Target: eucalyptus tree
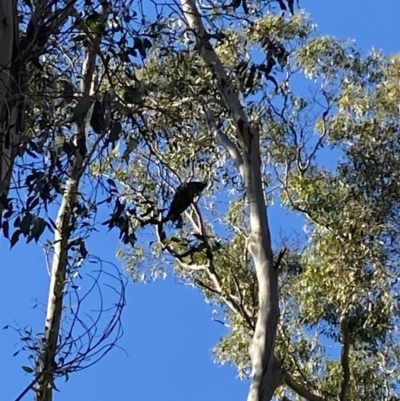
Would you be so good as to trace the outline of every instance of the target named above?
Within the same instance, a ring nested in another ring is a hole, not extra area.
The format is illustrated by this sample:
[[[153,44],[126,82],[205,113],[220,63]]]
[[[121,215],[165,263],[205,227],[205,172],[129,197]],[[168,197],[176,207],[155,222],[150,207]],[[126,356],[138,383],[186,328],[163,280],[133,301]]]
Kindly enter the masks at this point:
[[[232,330],[215,348],[216,360],[235,364],[241,377],[252,378],[248,400],[291,399],[325,400],[334,399],[388,399],[398,396],[397,281],[398,150],[399,142],[396,80],[398,68],[398,56],[387,57],[375,50],[364,57],[353,44],[318,35],[312,22],[302,13],[269,14],[257,3],[245,2],[246,15],[214,3],[198,8],[192,1],[182,1],[169,15],[159,19],[160,32],[145,65],[137,74],[136,98],[140,93],[141,110],[134,116],[131,141],[104,164],[92,167],[94,174],[105,174],[123,185],[121,202],[127,205],[138,238],[133,247],[124,246],[119,253],[135,280],[155,279],[169,273],[171,265],[181,281],[199,288],[210,302],[214,303]],[[185,212],[182,228],[166,221],[167,200],[181,183],[192,179],[209,181],[203,199]],[[290,238],[291,226],[280,237],[268,223],[266,211],[276,202],[289,213],[301,217],[304,227],[298,238]],[[145,232],[155,236],[151,246],[138,235]],[[110,221],[118,221],[118,213]]]
[[[96,160],[106,158],[116,141],[121,137],[121,114],[127,101],[116,98],[115,93],[119,86],[123,86],[117,75],[123,63],[128,64],[130,56],[139,61],[144,58],[151,42],[140,34],[140,28],[135,18],[137,14],[131,3],[123,1],[50,1],[20,2],[8,0],[0,3],[2,51],[0,57],[0,121],[0,208],[2,232],[13,248],[23,237],[28,243],[34,241],[42,246],[47,257],[51,261],[49,291],[44,329],[37,333],[31,328],[16,329],[23,344],[22,350],[28,352],[29,365],[23,366],[24,371],[32,374],[32,380],[15,399],[21,400],[30,390],[34,390],[37,401],[52,400],[56,379],[91,366],[111,350],[122,333],[120,317],[124,306],[125,281],[118,269],[104,269],[105,262],[91,254],[86,242],[95,229],[98,204],[112,205],[117,198],[116,188],[104,179],[93,180],[88,174],[90,165]],[[85,318],[86,301],[95,295],[95,289],[99,293],[97,301],[99,305],[97,314]],[[134,239],[127,218],[119,225],[121,237],[126,243]],[[111,302],[111,309],[105,306],[103,298],[108,287],[113,289],[106,302]],[[96,270],[90,269],[89,263],[96,263]],[[100,191],[106,197],[105,201],[99,198]],[[130,74],[128,65],[123,74]]]

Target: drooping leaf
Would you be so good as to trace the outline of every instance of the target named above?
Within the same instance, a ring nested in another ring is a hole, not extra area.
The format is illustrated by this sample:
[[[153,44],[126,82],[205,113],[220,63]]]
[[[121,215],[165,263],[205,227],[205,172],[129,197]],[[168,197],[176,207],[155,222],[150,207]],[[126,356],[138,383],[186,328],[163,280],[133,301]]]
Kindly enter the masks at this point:
[[[86,97],[83,97],[78,103],[75,107],[73,111],[73,114],[71,120],[73,122],[83,122],[85,119],[91,106],[92,106],[93,102],[90,98]]]

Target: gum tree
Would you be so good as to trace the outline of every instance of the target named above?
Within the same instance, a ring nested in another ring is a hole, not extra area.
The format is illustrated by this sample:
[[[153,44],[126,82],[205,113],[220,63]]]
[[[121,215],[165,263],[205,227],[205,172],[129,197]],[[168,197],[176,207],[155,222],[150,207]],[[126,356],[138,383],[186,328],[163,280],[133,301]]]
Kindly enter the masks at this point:
[[[105,271],[105,262],[90,253],[87,242],[94,230],[100,192],[106,195],[106,204],[113,205],[117,198],[116,187],[104,180],[93,181],[89,174],[89,166],[95,160],[102,160],[113,144],[123,136],[120,126],[123,118],[116,123],[115,116],[125,103],[115,97],[114,67],[129,57],[144,57],[151,43],[141,36],[135,26],[135,11],[128,2],[54,1],[40,0],[33,2],[4,1],[0,4],[2,46],[0,78],[0,207],[2,233],[11,246],[21,246],[22,239],[42,246],[49,264],[49,291],[44,328],[38,332],[29,327],[14,327],[23,345],[21,350],[28,353],[28,363],[23,366],[24,371],[32,374],[32,380],[19,394],[16,399],[21,400],[30,390],[34,390],[37,401],[52,401],[57,379],[91,366],[111,350],[122,334],[120,318],[124,304],[125,282],[117,268],[109,267]],[[121,238],[127,243],[134,239],[126,218],[118,226]],[[87,299],[92,299],[99,304],[97,313],[85,314]],[[122,8],[129,24],[119,18]],[[90,269],[90,264],[97,264],[95,269]]]
[[[136,121],[136,149],[129,152],[129,169],[116,157],[110,160],[111,175],[123,184],[123,200],[129,204],[133,223],[137,231],[156,236],[151,248],[139,239],[133,248],[123,247],[120,253],[135,280],[158,278],[169,273],[168,265],[174,264],[174,272],[183,282],[201,289],[207,299],[214,304],[232,330],[214,349],[218,361],[236,364],[241,376],[252,378],[248,400],[295,399],[302,397],[309,400],[390,398],[397,395],[398,378],[393,369],[398,364],[396,294],[396,239],[398,148],[396,73],[398,60],[375,51],[364,57],[354,45],[316,34],[312,22],[303,14],[230,15],[230,9],[219,19],[221,8],[205,7],[200,11],[191,1],[181,3],[181,9],[163,21],[166,35],[159,38],[147,63],[137,75],[143,89],[142,110]],[[204,198],[185,213],[183,228],[175,227],[163,219],[174,191],[182,181],[192,179],[209,181]],[[272,242],[266,212],[274,202],[302,220],[306,231],[291,239],[291,227]],[[335,347],[333,354],[326,351],[329,346]]]

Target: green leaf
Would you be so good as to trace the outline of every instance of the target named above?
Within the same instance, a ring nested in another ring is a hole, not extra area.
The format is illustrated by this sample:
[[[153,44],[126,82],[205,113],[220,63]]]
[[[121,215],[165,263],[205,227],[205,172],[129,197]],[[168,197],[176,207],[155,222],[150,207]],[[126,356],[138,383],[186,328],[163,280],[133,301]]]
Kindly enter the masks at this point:
[[[109,178],[108,180],[107,178],[107,183],[111,186],[115,188],[116,188],[116,184],[114,180]]]
[[[68,104],[72,102],[74,98],[74,96],[75,90],[73,85],[69,82],[65,80],[62,81],[63,91],[63,97],[66,103]]]
[[[87,97],[83,97],[78,103],[75,107],[73,111],[73,114],[71,120],[73,122],[83,122],[85,119],[89,110],[93,103],[93,102],[94,101]]]
[[[87,25],[89,29],[93,32],[97,33],[101,33],[103,30],[103,25],[101,21],[100,20],[100,15],[96,12],[93,13],[87,17],[86,22]]]
[[[25,236],[29,234],[30,228],[32,221],[32,216],[30,213],[26,213],[21,222],[19,226],[19,228],[22,234],[26,235]]]
[[[119,122],[115,122],[117,123],[114,123],[111,129],[109,138],[109,142],[114,142],[118,140],[120,136],[122,130],[122,126]]]
[[[36,243],[37,243],[45,229],[47,225],[46,221],[42,218],[41,217],[37,217],[34,222],[34,223],[31,234],[32,238],[34,238]]]
[[[25,372],[29,373],[33,373],[35,371],[30,367],[26,366],[22,366],[22,368]]]
[[[82,240],[79,246],[79,251],[83,258],[86,259],[87,255],[88,255],[88,251],[87,251],[85,243]]]
[[[21,234],[21,231],[20,230],[16,230],[13,234],[10,243],[11,241],[11,245],[10,248],[13,248],[16,243],[18,242],[20,234]]]
[[[2,228],[3,230],[3,234],[5,238],[9,239],[9,224],[8,220],[4,220],[6,221],[3,221]]]

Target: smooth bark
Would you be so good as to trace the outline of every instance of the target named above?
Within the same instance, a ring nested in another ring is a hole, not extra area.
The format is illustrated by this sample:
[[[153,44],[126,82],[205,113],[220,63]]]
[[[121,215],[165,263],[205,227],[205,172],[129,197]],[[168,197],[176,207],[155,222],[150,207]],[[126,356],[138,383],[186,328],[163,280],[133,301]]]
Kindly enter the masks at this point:
[[[248,397],[248,401],[266,401],[271,400],[277,387],[281,385],[284,379],[284,373],[279,365],[274,364],[274,352],[276,332],[279,316],[278,289],[278,281],[277,272],[274,266],[270,235],[262,182],[259,142],[259,132],[251,126],[245,114],[239,99],[238,93],[234,91],[223,65],[210,43],[194,0],[181,0],[183,12],[189,27],[196,37],[196,47],[207,66],[215,77],[218,90],[236,128],[237,149],[241,150],[242,171],[250,213],[250,227],[251,233],[248,248],[253,260],[256,271],[259,288],[259,308],[256,326],[250,351],[252,366],[252,380]]]
[[[37,374],[40,378],[36,390],[36,401],[52,401],[53,390],[55,386],[54,382],[57,372],[57,367],[55,359],[58,351],[59,337],[63,307],[63,301],[66,290],[66,284],[68,268],[68,242],[70,238],[70,223],[72,215],[72,209],[77,199],[81,179],[87,165],[84,155],[86,151],[86,119],[76,123],[75,146],[75,151],[72,157],[69,175],[56,221],[56,226],[54,242],[54,254],[52,264],[51,278],[47,309],[45,329],[37,370]],[[90,36],[85,60],[83,64],[81,87],[84,96],[92,95],[96,60],[96,50],[99,45],[100,38],[94,38]],[[104,7],[102,16],[104,21],[107,17],[108,9]]]

